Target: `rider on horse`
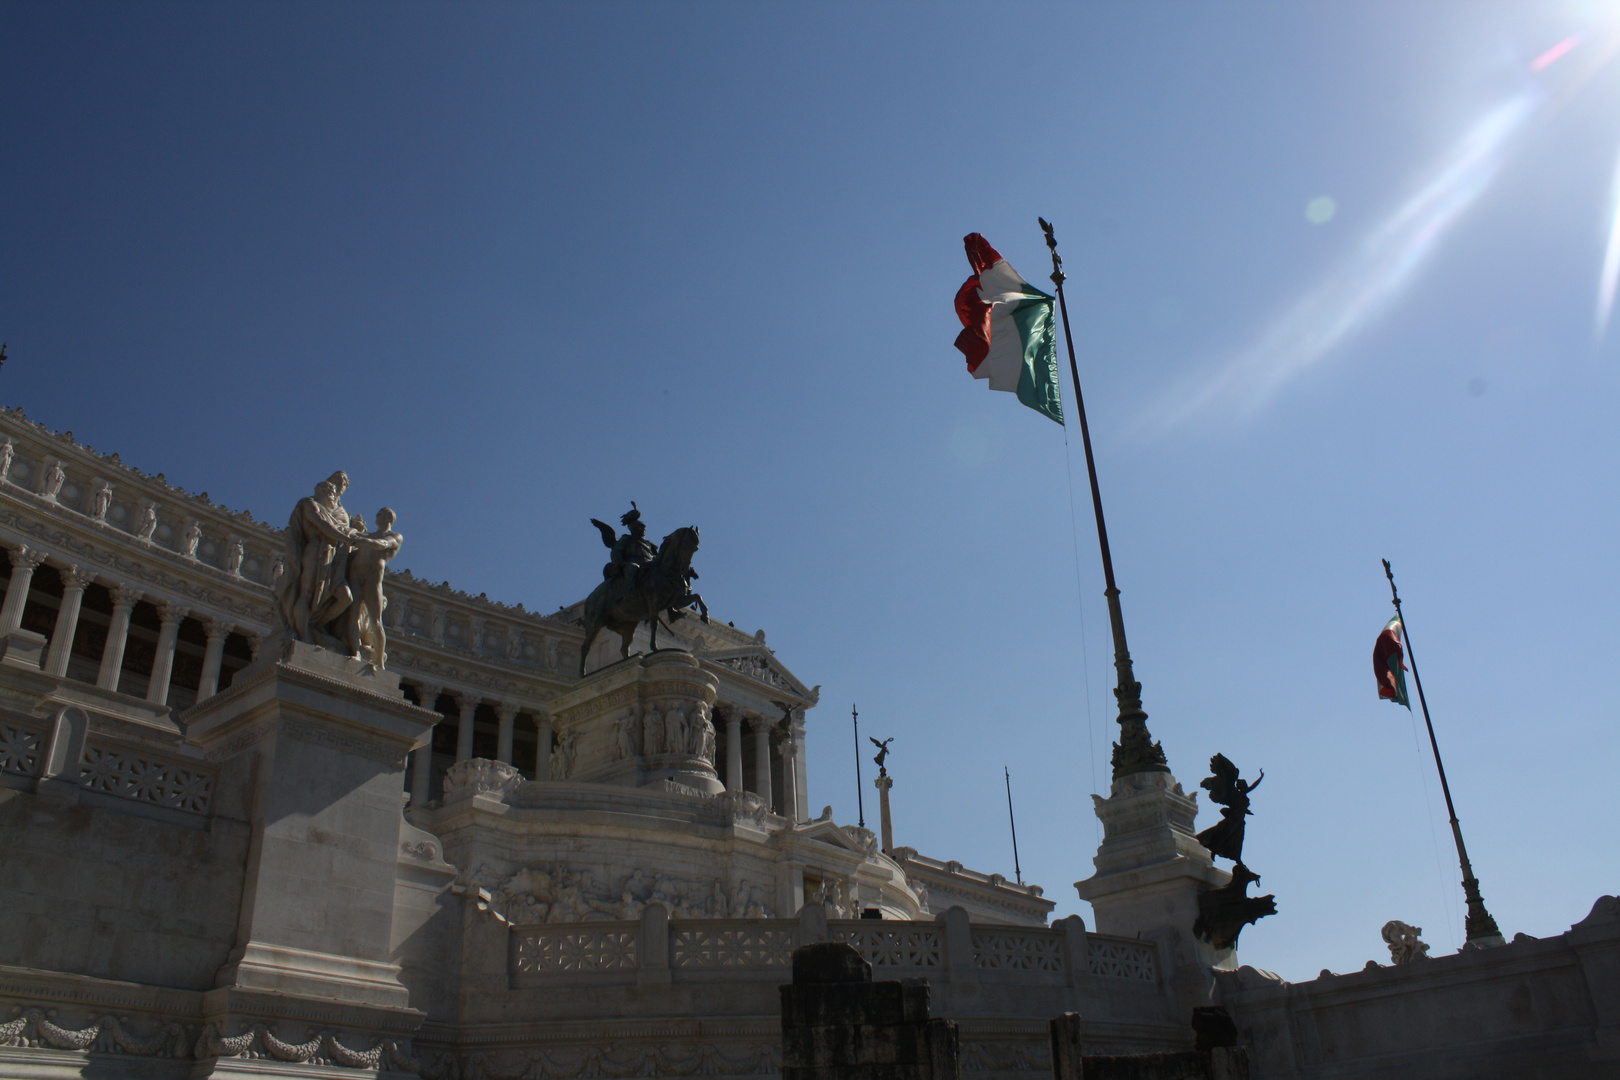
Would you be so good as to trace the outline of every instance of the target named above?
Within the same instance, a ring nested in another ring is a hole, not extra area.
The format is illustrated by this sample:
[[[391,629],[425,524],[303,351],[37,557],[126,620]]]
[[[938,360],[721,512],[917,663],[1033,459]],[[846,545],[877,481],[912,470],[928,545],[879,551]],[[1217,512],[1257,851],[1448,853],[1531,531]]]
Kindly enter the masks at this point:
[[[603,575],[605,582],[623,577],[628,592],[636,592],[638,570],[651,562],[657,556],[657,547],[645,538],[646,528],[636,504],[632,501],[632,509],[621,517],[621,523],[627,530],[623,536],[613,538],[611,528],[596,520],[592,520],[602,533],[604,544],[611,549],[610,562],[604,566]]]

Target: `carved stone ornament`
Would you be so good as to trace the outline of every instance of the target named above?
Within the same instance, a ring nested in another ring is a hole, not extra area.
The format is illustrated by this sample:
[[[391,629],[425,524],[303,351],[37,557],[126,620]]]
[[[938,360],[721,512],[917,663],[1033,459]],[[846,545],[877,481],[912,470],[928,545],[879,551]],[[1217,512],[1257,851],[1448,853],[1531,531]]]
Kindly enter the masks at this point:
[[[602,1045],[597,1043],[549,1044],[544,1048],[425,1054],[420,1075],[426,1080],[466,1080],[472,1076],[490,1080],[516,1080],[539,1076],[549,1080],[577,1080],[588,1077],[624,1077],[719,1076],[762,1077],[780,1074],[782,1053],[779,1043],[760,1043],[734,1047],[705,1043]]]
[[[1390,949],[1392,964],[1399,966],[1418,960],[1427,958],[1430,946],[1420,940],[1421,928],[1396,920],[1391,920],[1382,928],[1382,937]]]
[[[420,1073],[420,1063],[394,1039],[383,1038],[368,1049],[356,1050],[344,1044],[337,1035],[329,1032],[314,1033],[305,1042],[296,1044],[282,1042],[266,1024],[256,1023],[240,1035],[226,1037],[220,1024],[212,1023],[204,1028],[194,1048],[194,1056],[199,1059],[245,1057],[261,1057],[291,1063],[336,1066],[343,1068],[394,1071],[416,1074]]]
[[[444,781],[444,799],[446,803],[478,795],[487,795],[502,799],[525,782],[520,770],[509,764],[482,758],[474,758],[453,764],[447,771]]]
[[[673,919],[774,918],[769,902],[771,890],[767,884],[741,881],[729,888],[723,879],[686,877],[638,869],[610,876],[593,868],[558,865],[523,868],[505,875],[484,863],[471,875],[470,884],[488,897],[487,908],[493,914],[512,924],[526,924],[637,919],[649,904],[662,905]]]

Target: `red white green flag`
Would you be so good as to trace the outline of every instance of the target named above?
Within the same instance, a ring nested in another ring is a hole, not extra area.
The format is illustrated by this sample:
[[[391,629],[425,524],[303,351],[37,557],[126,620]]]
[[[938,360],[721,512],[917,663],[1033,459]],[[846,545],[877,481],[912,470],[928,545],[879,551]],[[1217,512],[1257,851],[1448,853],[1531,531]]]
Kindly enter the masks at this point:
[[[973,233],[963,239],[973,273],[956,293],[955,306],[963,327],[954,344],[966,356],[968,370],[975,378],[987,379],[992,390],[1015,392],[1022,403],[1061,424],[1063,420],[1053,315],[1054,298],[1027,283],[980,234]]]
[[[1404,676],[1404,651],[1401,641],[1402,628],[1401,619],[1397,616],[1388,622],[1377,638],[1373,654],[1373,665],[1378,682],[1378,695],[1380,699],[1390,701],[1410,708]]]

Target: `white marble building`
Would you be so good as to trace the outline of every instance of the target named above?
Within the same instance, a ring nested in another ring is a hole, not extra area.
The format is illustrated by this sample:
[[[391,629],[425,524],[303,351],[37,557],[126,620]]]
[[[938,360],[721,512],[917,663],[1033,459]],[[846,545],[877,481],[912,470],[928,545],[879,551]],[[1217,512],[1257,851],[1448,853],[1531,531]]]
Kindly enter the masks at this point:
[[[970,1069],[1004,1074],[1044,1069],[1046,1017],[1083,1007],[1111,1046],[1180,1045],[1187,1035],[1169,1016],[1154,944],[1087,934],[1077,918],[1049,928],[1041,891],[901,848],[885,854],[874,835],[808,806],[803,740],[817,698],[756,634],[689,617],[658,652],[619,661],[615,636],[600,638],[580,679],[581,604],[545,616],[393,572],[386,578],[387,671],[284,637],[273,586],[286,571],[284,530],[178,489],[31,423],[18,411],[0,411],[0,540],[11,562],[0,611],[0,997],[0,1069],[4,1075],[354,1075],[354,1070],[433,1077],[711,1074],[774,1075],[778,1059],[776,988],[795,944],[829,935],[853,941],[886,973],[930,977],[938,1011],[962,1020]]]
[[[1088,1054],[1187,1048],[1191,1008],[1224,1003],[1250,1047],[1256,1076],[1612,1076],[1620,1065],[1620,903],[1607,896],[1568,935],[1291,985],[1211,950],[1190,933],[1201,892],[1228,880],[1192,833],[1196,802],[1167,771],[1121,777],[1096,805],[1106,833],[1092,875],[1077,884],[1104,933],[1071,916],[1049,927],[1041,890],[895,846],[808,807],[803,740],[817,698],[756,635],[684,618],[677,640],[622,661],[604,638],[579,677],[581,604],[545,616],[396,573],[386,577],[386,667],[288,637],[273,584],[287,571],[285,531],[176,488],[0,409],[0,543],[10,560],[0,610],[0,1077],[421,1077],[438,1080],[780,1075],[779,993],[796,945],[831,938],[853,943],[885,978],[926,977],[936,1013],[958,1021],[964,1070],[974,1080],[1050,1075],[1047,1020],[1078,1011]]]

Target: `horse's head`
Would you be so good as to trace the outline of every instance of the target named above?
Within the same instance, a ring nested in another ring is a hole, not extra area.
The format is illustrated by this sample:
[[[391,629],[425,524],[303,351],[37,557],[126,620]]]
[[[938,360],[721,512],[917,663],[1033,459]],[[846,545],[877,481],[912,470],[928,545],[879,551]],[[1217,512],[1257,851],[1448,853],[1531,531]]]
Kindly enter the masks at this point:
[[[682,574],[690,569],[691,560],[699,545],[699,530],[695,527],[681,527],[665,537],[659,549],[658,561],[667,565],[672,563]]]

